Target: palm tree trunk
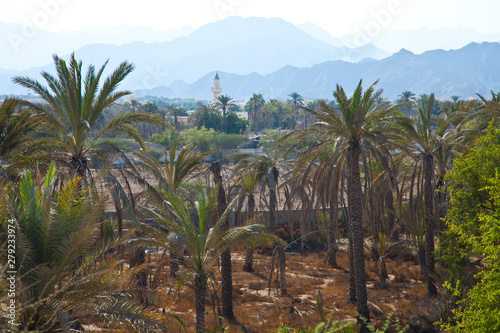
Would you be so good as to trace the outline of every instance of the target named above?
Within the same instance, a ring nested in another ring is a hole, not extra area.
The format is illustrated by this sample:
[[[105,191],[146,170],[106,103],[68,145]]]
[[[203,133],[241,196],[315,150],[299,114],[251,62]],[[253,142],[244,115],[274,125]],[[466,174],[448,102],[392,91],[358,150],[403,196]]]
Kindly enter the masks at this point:
[[[275,231],[277,223],[276,220],[276,210],[277,204],[276,189],[276,185],[278,181],[278,170],[275,168],[273,168],[270,173],[272,178],[270,182],[271,184],[269,194],[269,206],[270,215],[269,230],[271,233]],[[286,265],[286,261],[285,250],[282,245],[278,244],[274,245],[278,247],[278,262],[280,273],[280,288],[282,293],[286,293],[286,279],[285,275]]]
[[[232,278],[232,267],[230,250],[228,249],[221,253],[221,261],[222,297],[222,316],[228,320],[234,320],[233,306],[232,291],[233,293]],[[214,181],[218,188],[218,218],[222,216],[227,207],[226,197],[222,181],[221,170],[221,166],[219,162],[215,162],[210,167],[214,176]],[[224,227],[229,228],[229,221],[227,217],[226,219]]]
[[[362,211],[362,199],[363,195],[361,187],[361,181],[359,165],[359,160],[361,148],[358,142],[352,142],[349,148],[348,154],[351,155],[349,170],[351,174],[348,186],[348,197],[351,225],[351,229],[353,248],[354,276],[355,276],[356,294],[358,321],[361,327],[360,332],[369,332],[365,324],[370,322],[367,299],[365,273],[364,252],[364,247]],[[366,321],[361,321],[359,317],[363,317]]]
[[[171,252],[170,255],[170,275],[172,278],[176,278],[179,270],[179,264],[180,258],[176,254]]]
[[[274,188],[270,188],[269,195],[269,206],[270,204],[269,211],[269,230],[271,233],[275,231],[276,227],[276,203],[277,205],[276,189]]]
[[[253,272],[253,259],[254,249],[250,248],[246,250],[246,252],[245,261],[243,266],[243,270],[247,272]],[[254,215],[255,203],[254,195],[249,193],[248,198],[247,219],[247,221],[251,219]]]
[[[430,154],[426,154],[424,163],[424,214],[425,236],[425,245],[426,273],[428,293],[431,297],[437,296],[437,290],[434,278],[435,267],[434,266],[434,226],[433,203],[432,176],[433,170],[433,156]]]
[[[387,211],[388,217],[388,227],[390,234],[390,238],[394,241],[398,241],[399,239],[399,232],[398,228],[395,224],[395,216],[394,201],[394,197],[392,189],[389,189],[387,192],[385,200],[386,200]]]
[[[287,293],[286,286],[286,275],[285,277],[286,269],[286,259],[285,250],[283,246],[282,245],[278,245],[278,261],[280,276],[280,290],[282,294],[286,294]]]
[[[205,275],[201,275],[195,274],[195,295],[196,317],[196,333],[205,333],[205,308],[207,285],[207,278]]]
[[[336,261],[336,256],[338,249],[336,242],[336,227],[338,224],[338,213],[337,209],[338,205],[338,179],[337,179],[334,186],[330,201],[330,213],[328,229],[328,237],[327,239],[328,243],[327,260],[329,265],[335,268],[338,268],[337,259]]]
[[[351,213],[351,206],[348,201],[347,214],[347,218],[345,222],[345,226],[347,230],[348,244],[349,273],[349,302],[353,303],[357,303],[356,292],[355,268],[354,259],[354,246],[352,234]],[[349,193],[351,186],[351,182],[352,174],[351,170],[347,170],[347,192]],[[346,164],[349,169],[352,163],[352,158],[351,154],[348,154]]]

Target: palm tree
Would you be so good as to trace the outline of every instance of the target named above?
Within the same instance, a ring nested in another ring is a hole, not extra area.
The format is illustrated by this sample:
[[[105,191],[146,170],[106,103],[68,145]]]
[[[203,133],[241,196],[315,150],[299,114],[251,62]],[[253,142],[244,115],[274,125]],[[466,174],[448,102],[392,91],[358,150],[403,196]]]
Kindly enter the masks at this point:
[[[212,104],[199,103],[195,109],[195,113],[191,116],[193,120],[193,125],[197,127],[198,129],[204,126],[204,122],[207,117],[211,114],[215,114],[216,112],[214,109]]]
[[[186,112],[186,111],[184,108],[178,107],[171,110],[170,111],[171,116],[175,117],[174,118],[174,126],[177,131],[178,129],[178,117],[182,114]]]
[[[175,246],[171,246],[169,240],[163,232],[152,230],[159,245],[167,246],[179,256],[183,263],[192,274],[194,284],[196,312],[196,332],[205,333],[205,300],[208,282],[213,277],[209,272],[212,267],[216,265],[223,252],[227,250],[233,245],[254,246],[259,244],[272,243],[277,238],[263,232],[263,226],[258,224],[251,224],[252,221],[241,227],[225,228],[227,214],[231,208],[231,204],[213,225],[213,217],[217,209],[217,201],[218,191],[214,191],[207,197],[205,193],[201,191],[196,205],[198,218],[198,223],[194,220],[185,202],[177,196],[165,193],[168,200],[165,204],[169,206],[169,211],[175,214],[174,218],[160,210],[156,212],[158,216],[157,220],[160,225],[177,234],[186,240],[184,244],[189,255],[186,255]]]
[[[297,92],[293,92],[289,94],[288,97],[290,97],[289,103],[293,106],[294,110],[298,110],[296,109],[303,104],[303,97]]]
[[[255,201],[254,194],[256,189],[259,182],[258,173],[258,168],[255,168],[252,173],[252,169],[246,170],[246,173],[238,169],[239,179],[232,179],[241,189],[248,199],[247,208],[247,215],[246,220],[248,221],[252,219],[254,215],[255,205]],[[253,272],[253,257],[254,251],[252,247],[246,250],[245,262],[244,260],[243,270],[247,272]]]
[[[257,133],[258,130],[257,117],[260,110],[265,103],[265,101],[261,93],[257,94],[254,93],[247,103],[245,108],[247,109],[253,124],[254,128],[254,132]]]
[[[217,97],[217,101],[214,106],[222,110],[222,113],[224,117],[226,114],[226,109],[236,105],[231,97],[227,95],[221,95]]]
[[[132,96],[128,102],[127,100],[124,104],[134,112],[139,108],[140,104],[140,102],[138,101]]]
[[[153,329],[160,329],[162,320],[168,319],[151,308],[138,303],[136,292],[129,283],[137,270],[125,270],[120,274],[121,263],[116,260],[102,260],[106,252],[122,244],[129,239],[133,231],[121,238],[111,235],[105,239],[101,239],[101,223],[105,202],[87,191],[82,191],[77,178],[70,180],[60,188],[56,185],[56,168],[53,162],[45,177],[34,175],[28,170],[21,179],[17,189],[10,188],[10,196],[0,194],[0,206],[11,208],[16,221],[16,269],[18,273],[16,281],[19,291],[16,295],[21,308],[18,322],[22,331],[67,331],[80,328],[83,323],[101,324],[130,331],[134,331],[143,326]],[[150,293],[144,292],[153,307],[165,306],[164,295],[156,291]],[[5,234],[8,220],[0,219],[0,227]]]
[[[36,113],[42,116],[47,124],[47,130],[51,132],[58,148],[53,151],[50,157],[66,166],[77,175],[84,179],[90,174],[91,167],[96,167],[102,161],[106,162],[106,158],[95,146],[96,140],[106,135],[112,134],[125,133],[140,143],[141,147],[146,149],[143,141],[134,125],[139,123],[160,124],[164,123],[156,115],[140,112],[132,112],[126,113],[102,123],[103,111],[120,98],[131,93],[127,91],[116,91],[119,85],[134,68],[133,64],[122,62],[100,87],[101,77],[106,66],[107,62],[96,72],[94,66],[89,66],[86,75],[82,74],[82,63],[77,61],[73,52],[68,63],[56,55],[53,56],[57,78],[46,72],[41,73],[42,77],[48,82],[49,89],[32,78],[18,76],[14,77],[13,81],[33,91],[48,104],[48,107],[27,103]]]
[[[413,92],[406,90],[407,91],[403,91],[399,96],[398,94],[399,102],[402,103],[413,103],[415,100],[415,96],[416,96]],[[406,116],[411,116],[412,110],[412,104],[407,104],[407,107],[406,105],[405,110]]]
[[[287,159],[287,152],[281,149],[270,150],[263,148],[264,155],[258,156],[251,154],[240,154],[234,157],[239,160],[237,168],[256,168],[258,171],[257,177],[263,181],[263,186],[267,186],[269,189],[269,223],[267,228],[270,233],[274,232],[277,226],[276,216],[277,202],[277,192],[280,173],[286,170],[289,163]],[[277,243],[278,260],[280,275],[280,288],[282,293],[286,293],[286,277],[285,273],[286,269],[286,265],[285,248]]]
[[[312,112],[318,121],[315,126],[327,133],[329,138],[338,138],[336,149],[339,153],[338,160],[343,156],[347,177],[347,189],[349,213],[352,256],[351,274],[354,273],[355,293],[358,315],[369,322],[369,313],[367,301],[364,261],[363,216],[363,194],[361,186],[360,163],[360,156],[363,150],[379,156],[388,153],[383,145],[385,141],[384,133],[388,130],[386,121],[386,117],[396,108],[402,107],[398,105],[389,108],[387,102],[374,107],[382,91],[373,92],[376,82],[363,92],[361,79],[352,96],[348,98],[341,86],[337,85],[334,95],[339,112],[324,101],[320,101],[320,111]],[[362,330],[367,331],[365,323],[358,317],[358,321],[362,326]]]
[[[22,108],[22,101],[15,98],[7,98],[0,106],[0,185],[7,181],[13,184],[17,182],[19,177],[20,172],[29,167],[40,166],[45,160],[40,152],[46,147],[50,140],[45,139],[35,139],[31,136],[38,127],[39,129],[43,119],[39,116],[34,115],[26,108]]]
[[[201,172],[203,165],[203,161],[209,153],[197,154],[192,146],[188,145],[183,148],[177,155],[178,140],[175,140],[169,152],[165,152],[165,160],[163,165],[152,155],[143,151],[135,152],[134,155],[140,161],[139,165],[152,174],[158,184],[158,189],[151,184],[143,180],[139,171],[126,173],[145,187],[147,192],[154,202],[158,205],[166,202],[166,193],[182,197],[180,191],[183,185]],[[179,259],[174,252],[170,252],[170,275],[176,278],[179,267]],[[128,164],[133,167],[133,162]],[[162,208],[166,210],[167,206]],[[175,237],[171,239],[179,239]]]
[[[221,261],[221,270],[222,288],[221,292],[222,296],[222,316],[229,320],[234,320],[233,301],[232,266],[230,249],[229,248],[222,252],[220,257]],[[221,171],[222,167],[221,163],[218,161],[211,164],[209,168],[213,175],[217,194],[217,207],[216,216],[218,220],[223,215],[227,208],[226,194],[225,193]],[[227,215],[224,219],[224,224],[220,225],[223,228],[229,229],[229,220]]]
[[[434,274],[435,270],[434,247],[435,213],[435,201],[434,190],[435,186],[434,175],[437,171],[445,172],[445,158],[450,156],[454,146],[460,145],[464,134],[461,130],[460,125],[462,121],[456,122],[457,126],[452,126],[456,119],[464,119],[462,112],[450,113],[450,117],[444,116],[436,118],[432,115],[434,104],[434,94],[431,94],[425,108],[419,107],[416,119],[412,119],[404,116],[394,116],[393,125],[399,131],[398,146],[414,159],[414,173],[423,174],[423,181],[424,187],[423,191],[424,213],[425,242],[424,246],[425,252],[427,285],[429,296],[437,296]]]
[[[292,92],[292,93],[288,95],[291,99],[287,102],[292,106],[293,115],[292,116],[292,129],[295,129],[295,118],[297,114],[298,108],[302,106],[303,102],[303,97],[297,92]]]

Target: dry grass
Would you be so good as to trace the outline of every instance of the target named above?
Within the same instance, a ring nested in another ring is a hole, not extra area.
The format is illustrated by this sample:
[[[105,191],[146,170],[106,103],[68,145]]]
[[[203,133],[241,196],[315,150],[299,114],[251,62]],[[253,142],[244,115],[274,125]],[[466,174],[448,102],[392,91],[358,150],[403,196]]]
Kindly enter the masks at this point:
[[[270,294],[268,289],[271,261],[269,251],[262,249],[255,252],[255,272],[249,273],[242,271],[245,251],[233,253],[232,258],[233,263],[234,311],[237,323],[226,323],[229,327],[228,332],[254,332],[259,333],[274,332],[281,323],[298,328],[303,327],[315,327],[320,321],[316,303],[319,290],[322,294],[325,313],[331,315],[333,319],[343,321],[355,320],[356,305],[348,302],[349,279],[347,254],[344,249],[338,253],[339,269],[334,269],[325,264],[325,252],[300,254],[287,252],[287,295],[280,295],[277,290],[276,275],[274,271]],[[425,282],[420,275],[419,266],[412,260],[395,256],[387,260],[388,282],[388,290],[379,289],[377,263],[367,260],[365,264],[367,275],[367,289],[372,323],[379,324],[391,313],[406,322],[417,322],[424,326],[438,320],[442,304],[428,297]],[[171,293],[169,301],[172,305],[171,311],[180,317],[189,327],[189,333],[193,330],[195,321],[194,296],[192,287],[188,285],[182,288],[178,294]],[[215,313],[211,296],[207,294],[206,318],[208,327],[216,327],[217,309]],[[177,332],[181,326],[173,319],[168,325],[167,331]],[[167,267],[164,278],[167,288],[172,284]],[[220,278],[219,268],[215,267],[213,273]],[[153,263],[156,257],[152,255]]]

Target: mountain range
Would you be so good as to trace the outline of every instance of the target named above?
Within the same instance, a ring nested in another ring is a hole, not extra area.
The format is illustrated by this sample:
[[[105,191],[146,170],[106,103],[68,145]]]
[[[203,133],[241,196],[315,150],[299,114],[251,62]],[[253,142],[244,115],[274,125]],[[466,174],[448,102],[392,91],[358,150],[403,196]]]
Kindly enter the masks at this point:
[[[271,73],[286,65],[301,67],[309,66],[333,59],[341,59],[351,61],[358,61],[365,58],[383,58],[389,54],[369,44],[354,49],[343,46],[336,46],[317,39],[290,23],[278,18],[271,19],[251,17],[252,18],[230,17],[224,20],[202,26],[186,36],[182,36],[170,41],[149,43],[140,41],[119,45],[105,44],[89,44],[76,50],[76,56],[87,64],[101,64],[110,59],[108,67],[114,68],[125,59],[136,65],[136,70],[127,77],[124,87],[128,89],[150,88],[168,85],[180,79],[190,84],[208,72],[218,70],[239,74],[247,74],[255,71],[263,75]],[[8,84],[13,70],[0,70],[0,92],[15,93],[21,92]],[[51,70],[49,65],[16,72],[18,75],[35,76],[42,70]]]
[[[155,31],[145,27],[136,28],[124,27],[112,29],[88,29],[76,32],[55,33],[40,31],[29,39],[23,30],[28,28],[0,22],[0,30],[8,28],[4,42],[9,41],[0,56],[0,94],[26,94],[27,90],[12,83],[12,76],[19,75],[41,79],[40,71],[54,72],[53,66],[46,54],[42,57],[40,52],[20,52],[20,48],[47,50],[52,48],[60,51],[59,55],[66,59],[73,45],[77,59],[82,59],[84,68],[91,64],[99,66],[109,59],[106,76],[122,61],[126,60],[135,64],[136,68],[119,88],[133,90],[137,96],[151,95],[205,99],[212,99],[211,89],[215,70],[219,72],[224,93],[236,99],[247,99],[255,92],[260,92],[269,99],[269,91],[273,87],[275,97],[284,98],[292,91],[297,91],[305,97],[320,98],[330,98],[336,83],[340,83],[347,89],[352,89],[362,77],[366,85],[380,78],[379,87],[384,88],[386,97],[393,99],[404,90],[410,90],[418,94],[433,92],[439,97],[459,95],[465,98],[476,94],[500,89],[500,78],[498,62],[500,53],[497,43],[470,44],[457,50],[435,50],[417,54],[404,49],[392,55],[370,43],[354,48],[347,47],[345,40],[353,37],[337,38],[313,23],[294,25],[281,19],[230,17],[224,20],[205,25],[195,30],[189,27],[168,33]],[[441,40],[453,35],[453,29],[425,30],[408,32],[408,36],[429,36],[433,33]],[[31,62],[45,65],[22,70],[18,69],[17,57],[9,53],[15,50],[14,46],[18,47],[17,54],[19,58],[26,56],[33,58]],[[469,30],[462,32],[466,38],[480,39],[479,35]],[[465,41],[463,37],[449,38],[450,44],[459,45]],[[403,32],[383,32],[402,40]],[[27,39],[19,44],[14,44],[13,35]],[[383,44],[386,40],[377,35],[373,43]],[[423,41],[407,41],[414,46]],[[103,42],[84,45],[90,40]]]
[[[292,66],[286,66],[277,71],[267,75],[262,75],[255,73],[244,75],[222,72],[218,72],[224,93],[236,99],[248,99],[254,93],[262,93],[266,100],[270,98],[270,90],[273,89],[274,98],[286,99],[291,92],[298,92],[304,97],[330,99],[337,83],[343,86],[347,92],[353,91],[359,80],[363,79],[365,87],[379,79],[378,87],[384,90],[383,97],[395,100],[403,91],[408,90],[416,94],[428,94],[434,92],[437,98],[448,98],[453,95],[457,95],[464,99],[471,97],[476,97],[476,93],[488,94],[490,90],[500,91],[500,43],[472,43],[458,50],[434,50],[418,55],[404,49],[391,56],[381,60],[367,60],[356,63],[341,61],[328,61],[308,67],[300,68]],[[215,72],[210,72],[191,84],[178,81],[168,86],[156,88],[152,90],[139,90],[135,92],[136,96],[152,95],[169,97],[194,98],[210,100],[212,96],[211,89]]]

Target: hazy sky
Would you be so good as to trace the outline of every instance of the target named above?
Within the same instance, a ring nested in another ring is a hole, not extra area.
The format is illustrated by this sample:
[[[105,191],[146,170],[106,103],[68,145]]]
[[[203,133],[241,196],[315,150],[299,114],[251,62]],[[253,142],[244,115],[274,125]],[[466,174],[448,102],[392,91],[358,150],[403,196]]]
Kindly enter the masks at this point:
[[[435,28],[444,27],[468,27],[483,33],[500,33],[500,26],[497,16],[500,11],[500,1],[496,0],[320,0],[178,0],[61,0],[24,0],[18,1],[2,0],[0,15],[0,21],[34,25],[41,29],[54,31],[67,30],[77,30],[87,27],[109,27],[125,24],[136,27],[143,25],[159,30],[177,29],[187,25],[196,28],[207,23],[214,22],[232,15],[268,17],[280,17],[294,24],[309,22],[315,23],[336,36],[361,30],[380,29],[417,29],[423,27]]]

